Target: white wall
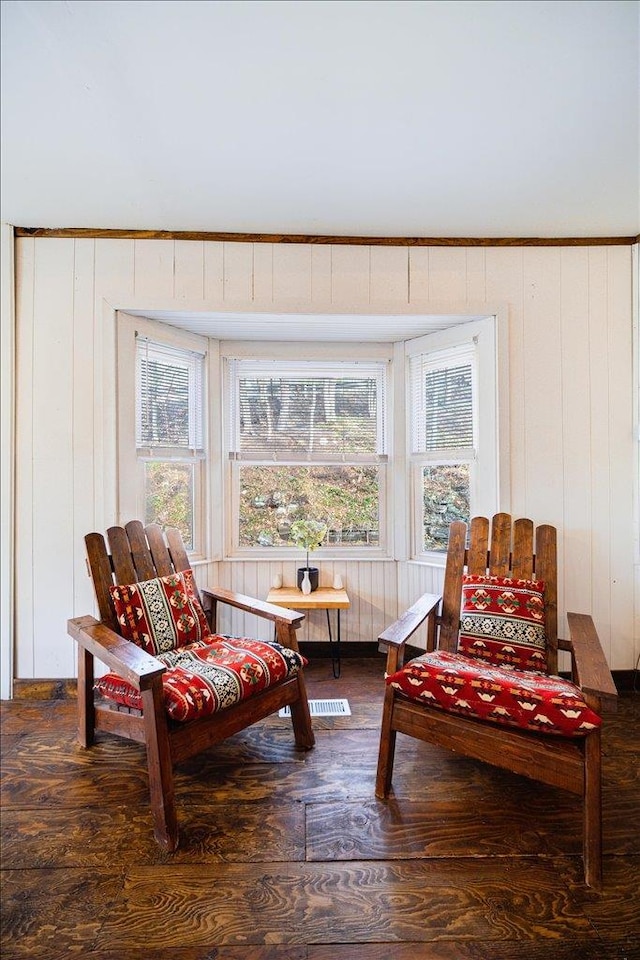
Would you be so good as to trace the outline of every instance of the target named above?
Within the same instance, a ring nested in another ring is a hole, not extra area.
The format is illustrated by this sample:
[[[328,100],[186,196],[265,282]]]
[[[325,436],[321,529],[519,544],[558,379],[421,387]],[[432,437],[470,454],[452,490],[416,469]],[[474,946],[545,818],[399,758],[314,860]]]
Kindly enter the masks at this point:
[[[558,525],[560,533],[560,623],[567,609],[592,613],[613,669],[633,668],[640,643],[634,636],[633,585],[634,557],[632,327],[632,247],[409,247],[228,243],[196,241],[20,238],[16,244],[17,380],[16,483],[16,676],[22,678],[64,678],[75,674],[75,652],[66,632],[66,618],[94,611],[93,592],[85,567],[83,535],[116,522],[115,309],[305,310],[310,308],[363,313],[370,304],[398,313],[452,305],[506,304],[509,320],[510,402],[510,507],[512,514]],[[379,562],[349,563],[346,578],[354,607],[343,617],[344,640],[372,640],[421,590],[438,588],[433,569]],[[198,571],[198,579],[265,595],[273,572],[269,564],[220,562]],[[325,637],[322,618],[306,627],[304,637]]]

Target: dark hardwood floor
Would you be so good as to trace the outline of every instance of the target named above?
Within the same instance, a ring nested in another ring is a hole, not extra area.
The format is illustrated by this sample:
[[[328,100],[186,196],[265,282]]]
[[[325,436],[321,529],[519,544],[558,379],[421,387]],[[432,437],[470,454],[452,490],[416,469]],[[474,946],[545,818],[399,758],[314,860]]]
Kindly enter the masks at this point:
[[[598,896],[581,882],[579,806],[570,795],[399,736],[393,796],[387,803],[373,798],[385,659],[343,659],[341,678],[334,680],[329,660],[313,660],[307,672],[311,698],[348,697],[352,717],[313,719],[318,743],[309,754],[295,750],[288,721],[273,717],[179,767],[176,783],[182,838],[177,854],[163,854],[152,839],[143,748],[101,733],[96,747],[86,751],[75,742],[75,702],[16,700],[2,705],[2,958],[85,958],[89,960],[462,960],[603,960],[640,958],[640,695],[622,695],[617,714],[608,717],[604,739],[604,892]]]

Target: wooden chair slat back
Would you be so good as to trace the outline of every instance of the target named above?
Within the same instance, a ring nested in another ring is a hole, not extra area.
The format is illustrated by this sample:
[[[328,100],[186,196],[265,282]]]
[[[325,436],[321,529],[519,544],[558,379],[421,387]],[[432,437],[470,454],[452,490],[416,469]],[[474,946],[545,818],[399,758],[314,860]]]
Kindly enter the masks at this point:
[[[465,551],[466,524],[455,520],[450,526],[449,544],[444,579],[442,609],[438,643],[439,649],[456,652],[459,629],[463,574],[467,573],[477,575],[510,576],[516,579],[539,579],[545,582],[545,630],[547,638],[548,673],[557,673],[557,556],[556,529],[548,524],[535,528],[531,519],[521,518],[512,523],[509,514],[496,514],[490,526],[488,518],[475,517],[471,520],[469,545]],[[490,541],[490,549],[487,554],[487,545]]]
[[[190,563],[184,547],[182,537],[178,529],[174,528],[167,528],[165,533],[171,557],[175,570],[179,572],[190,568]]]
[[[513,543],[511,569],[511,576],[516,579],[533,579],[534,569],[534,526],[531,520],[523,518],[515,521],[513,527]]]
[[[509,571],[511,548],[511,517],[503,512],[494,516],[491,526],[491,533],[489,567],[489,575],[494,576],[507,576]]]
[[[112,527],[107,530],[107,537],[111,553],[115,584],[127,584],[134,583],[138,580],[132,558],[131,550],[127,533],[123,527]]]
[[[469,545],[467,553],[467,573],[474,575],[485,575],[487,570],[489,539],[489,519],[482,517],[473,517],[470,523],[470,534]]]
[[[557,671],[558,627],[557,596],[557,536],[555,527],[548,525],[539,525],[536,530],[535,577],[545,582],[544,594],[545,598],[545,628],[547,639],[547,649],[548,671],[554,675]]]
[[[102,534],[95,532],[85,536],[85,545],[101,621],[105,622],[111,629],[117,630],[117,619],[109,591],[109,587],[113,585],[113,572],[109,555],[107,551],[105,541]]]
[[[150,524],[145,528],[145,532],[152,556],[156,572],[153,576],[168,576],[175,572],[169,552],[163,534],[162,528],[157,524]]]
[[[464,570],[466,551],[466,539],[467,525],[461,521],[454,521],[450,526],[443,594],[442,609],[439,637],[439,648],[446,651],[455,652],[459,630],[462,589],[462,579]]]
[[[157,576],[157,574],[149,548],[142,523],[138,520],[134,520],[128,522],[125,526],[126,533],[128,538],[132,559],[136,573],[136,581],[142,581],[151,579]]]
[[[189,561],[178,530],[167,530],[168,547],[160,526],[155,524],[144,527],[139,520],[127,522],[124,528],[115,526],[108,529],[107,536],[110,554],[104,537],[99,533],[90,533],[85,538],[86,549],[101,620],[119,633],[118,622],[109,588],[118,584],[129,584],[190,569]]]

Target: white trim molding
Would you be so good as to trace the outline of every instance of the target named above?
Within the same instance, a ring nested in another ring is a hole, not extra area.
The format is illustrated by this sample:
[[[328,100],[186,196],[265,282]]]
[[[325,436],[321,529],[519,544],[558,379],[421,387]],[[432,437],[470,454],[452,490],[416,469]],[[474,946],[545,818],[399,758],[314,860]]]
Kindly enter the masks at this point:
[[[15,419],[15,290],[13,226],[2,222],[0,229],[1,253],[0,362],[0,422],[2,455],[0,473],[0,502],[1,506],[0,535],[0,693],[1,699],[10,699],[12,695],[14,664],[14,544],[15,517],[14,508]]]

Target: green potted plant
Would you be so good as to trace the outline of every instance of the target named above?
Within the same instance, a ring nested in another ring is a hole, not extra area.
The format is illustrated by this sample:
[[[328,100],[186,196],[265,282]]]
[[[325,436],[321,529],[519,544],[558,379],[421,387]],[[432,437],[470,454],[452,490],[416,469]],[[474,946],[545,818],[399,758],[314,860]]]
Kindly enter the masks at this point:
[[[308,594],[318,588],[319,576],[318,567],[309,567],[309,553],[318,548],[326,536],[327,530],[327,525],[320,521],[305,519],[300,519],[293,522],[290,529],[290,536],[295,546],[306,550],[306,566],[297,570],[297,586],[303,593]]]

